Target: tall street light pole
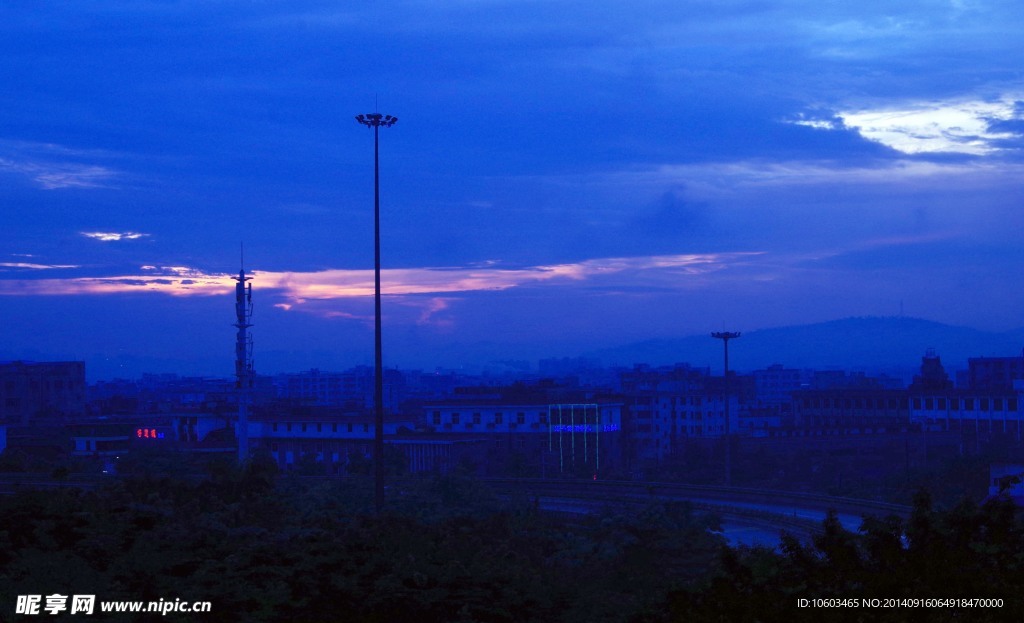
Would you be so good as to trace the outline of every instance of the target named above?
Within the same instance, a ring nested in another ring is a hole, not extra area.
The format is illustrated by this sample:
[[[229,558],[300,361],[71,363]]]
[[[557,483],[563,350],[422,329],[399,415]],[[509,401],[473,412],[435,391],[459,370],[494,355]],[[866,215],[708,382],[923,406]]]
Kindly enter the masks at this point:
[[[732,486],[732,473],[731,458],[732,448],[730,414],[729,370],[729,366],[728,343],[730,339],[740,338],[740,332],[714,332],[710,335],[714,338],[723,340],[724,350],[724,375],[723,379],[725,410],[726,474],[726,486]]]
[[[390,115],[382,115],[377,113],[356,116],[357,122],[374,130],[374,224],[375,276],[375,424],[374,457],[375,507],[377,514],[381,512],[384,502],[383,442],[384,430],[382,346],[380,255],[379,166],[379,128],[390,127],[396,123],[398,119]]]

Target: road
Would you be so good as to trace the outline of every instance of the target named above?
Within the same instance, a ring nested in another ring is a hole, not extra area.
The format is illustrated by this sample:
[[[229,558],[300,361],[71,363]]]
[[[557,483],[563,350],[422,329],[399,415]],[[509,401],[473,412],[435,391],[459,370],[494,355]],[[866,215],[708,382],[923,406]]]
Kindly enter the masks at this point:
[[[489,483],[501,492],[528,496],[537,500],[540,507],[551,512],[590,513],[611,507],[620,508],[643,506],[656,500],[689,501],[699,510],[716,513],[723,518],[721,534],[732,545],[752,545],[777,546],[784,531],[806,541],[819,529],[829,510],[835,510],[840,524],[849,531],[858,532],[864,515],[883,516],[893,514],[904,517],[909,516],[909,507],[872,501],[797,493],[723,487],[719,488],[659,483],[568,481],[490,479]]]

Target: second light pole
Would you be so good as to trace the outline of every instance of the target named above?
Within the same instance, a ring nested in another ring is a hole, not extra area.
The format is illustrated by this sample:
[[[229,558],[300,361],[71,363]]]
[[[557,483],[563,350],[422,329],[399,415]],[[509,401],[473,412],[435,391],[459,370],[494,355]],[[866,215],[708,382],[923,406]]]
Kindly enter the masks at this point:
[[[390,115],[383,115],[376,113],[356,116],[357,122],[373,129],[374,134],[374,222],[375,278],[375,427],[374,450],[375,509],[378,514],[382,511],[384,500],[383,442],[384,430],[382,349],[382,341],[380,259],[380,219],[379,196],[379,128],[390,127],[396,123],[398,119]]]
[[[725,431],[726,453],[726,486],[732,486],[732,469],[731,460],[732,448],[730,414],[729,369],[728,343],[730,339],[740,338],[740,332],[714,332],[710,335],[714,338],[723,340],[724,348],[724,368],[723,385],[725,408]]]

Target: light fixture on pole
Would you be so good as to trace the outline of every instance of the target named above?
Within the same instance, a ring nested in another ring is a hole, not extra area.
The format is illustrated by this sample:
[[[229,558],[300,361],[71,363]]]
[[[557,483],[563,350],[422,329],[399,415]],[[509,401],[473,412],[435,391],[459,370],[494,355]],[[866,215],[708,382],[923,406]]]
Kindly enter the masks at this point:
[[[383,398],[382,341],[381,320],[380,249],[379,171],[379,128],[390,127],[396,123],[398,119],[390,115],[382,115],[378,113],[355,116],[358,123],[374,129],[374,231],[375,267],[375,427],[374,452],[375,508],[378,514],[382,511],[384,500],[383,445],[384,423]]]

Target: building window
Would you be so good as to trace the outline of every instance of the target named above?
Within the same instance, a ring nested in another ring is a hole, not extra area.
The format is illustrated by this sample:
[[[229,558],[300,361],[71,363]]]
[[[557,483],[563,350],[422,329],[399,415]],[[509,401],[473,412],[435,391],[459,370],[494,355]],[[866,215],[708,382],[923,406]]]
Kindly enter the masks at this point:
[[[369,427],[368,423],[364,423],[363,427],[363,431],[364,433],[369,432]]]
[[[547,422],[547,414],[542,412],[538,414],[538,421],[542,424],[546,424]]]
[[[278,430],[278,422],[277,424],[276,422],[272,424],[272,432],[277,432]]]
[[[437,426],[441,425],[441,412],[436,410],[433,414],[433,423],[436,427]]]
[[[517,424],[521,425],[525,423],[525,414],[523,413],[518,413],[517,416]]]
[[[305,433],[307,430],[307,425],[306,423],[302,423],[301,426],[301,432]]]
[[[480,424],[481,422],[481,414],[477,412],[478,413],[473,413],[472,418],[472,423],[475,424]]]
[[[348,433],[352,433],[353,431],[353,425],[352,423],[348,423],[347,426],[347,431]]]
[[[494,423],[497,424],[502,424],[503,422],[503,413],[495,413],[494,418]]]
[[[454,424],[459,424],[460,422],[460,414],[457,412],[453,412],[451,415],[451,423]]]

